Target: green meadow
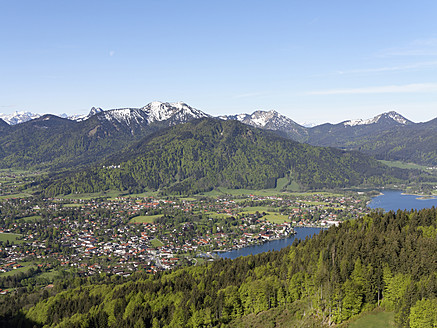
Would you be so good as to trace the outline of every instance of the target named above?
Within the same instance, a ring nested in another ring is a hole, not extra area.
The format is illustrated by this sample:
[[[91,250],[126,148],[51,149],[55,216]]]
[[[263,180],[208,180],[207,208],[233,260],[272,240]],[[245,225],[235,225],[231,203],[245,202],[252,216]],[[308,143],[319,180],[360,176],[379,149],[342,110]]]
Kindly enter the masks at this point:
[[[0,233],[0,241],[5,242],[7,242],[9,239],[9,242],[20,243],[22,243],[22,241],[17,239],[23,236],[21,234],[7,233]]]
[[[386,328],[395,327],[394,322],[394,312],[382,312],[376,311],[369,313],[365,314],[356,320],[351,323],[346,327],[351,328],[382,328],[382,327]]]
[[[153,223],[155,219],[159,218],[163,216],[162,214],[157,214],[159,215],[143,216],[139,216],[133,217],[130,221],[130,223]]]

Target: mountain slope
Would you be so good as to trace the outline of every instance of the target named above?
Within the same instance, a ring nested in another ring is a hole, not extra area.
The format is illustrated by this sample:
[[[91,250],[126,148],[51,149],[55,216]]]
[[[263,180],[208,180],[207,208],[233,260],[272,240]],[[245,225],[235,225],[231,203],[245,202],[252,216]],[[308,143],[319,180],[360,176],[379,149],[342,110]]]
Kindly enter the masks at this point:
[[[105,110],[93,107],[88,115],[66,117],[68,120],[51,115],[47,115],[25,122],[9,125],[4,120],[0,121],[0,168],[17,167],[22,168],[55,169],[93,163],[97,162],[150,134],[167,127],[204,117],[211,116],[182,102],[176,103],[153,102],[141,108],[128,108]],[[306,128],[275,111],[257,111],[251,114],[220,116],[224,120],[235,120],[256,127],[273,131],[282,136],[301,142],[306,142],[312,145],[334,147],[346,150],[357,150],[373,156],[379,159],[405,161],[437,167],[437,120],[424,123],[414,123],[395,112],[387,112],[366,120],[351,120],[336,124],[325,124],[310,128]],[[18,113],[23,117],[29,119],[36,115],[29,113]]]
[[[269,111],[263,111],[259,110],[254,112],[251,114],[245,114],[231,115],[219,116],[220,119],[227,120],[236,120],[249,125],[259,128],[276,131],[282,132],[282,134],[294,140],[298,141],[302,141],[306,140],[308,133],[306,128],[300,125],[289,118],[273,110]]]
[[[373,124],[377,124],[381,127],[400,126],[413,124],[413,122],[407,119],[398,113],[394,111],[384,113],[380,114],[371,119],[367,119],[351,120],[341,123],[346,126],[369,125]]]
[[[420,123],[403,127],[399,127],[378,135],[378,136],[361,141],[357,149],[358,150],[371,155],[379,159],[390,160],[397,160],[407,162],[412,162],[425,165],[437,166],[437,118],[425,123]]]
[[[308,138],[306,141],[311,144],[321,146],[327,146],[350,149],[357,149],[363,141],[364,143],[367,138],[375,138],[380,134],[391,130],[398,127],[403,127],[415,124],[397,113],[392,111],[392,112],[383,113],[371,119],[365,120],[351,120],[336,124],[324,124],[308,129]]]
[[[10,114],[0,114],[0,119],[1,119],[10,125],[13,125],[23,123],[37,118],[41,116],[40,114],[33,113],[25,111],[20,111],[22,112],[15,111],[14,113]]]
[[[146,126],[153,123],[164,122],[168,122],[168,125],[172,125],[185,122],[195,118],[208,117],[208,115],[199,110],[193,108],[182,102],[172,103],[153,102],[141,108],[130,108],[114,109],[97,113],[99,120],[117,121],[117,122],[131,127],[132,131],[134,131],[140,127]]]
[[[102,161],[107,156],[118,151],[139,139],[160,129],[207,115],[183,103],[168,104],[155,102],[139,109],[118,109],[106,111],[95,109],[90,112],[89,118],[79,121],[74,121],[51,115],[45,115],[36,119],[8,127],[4,126],[0,127],[0,167],[43,168],[57,168],[68,167]]]
[[[336,149],[311,146],[280,137],[274,133],[254,128],[236,121],[225,121],[207,118],[178,125],[147,137],[116,156],[111,157],[103,165],[74,174],[43,186],[47,195],[66,194],[74,192],[93,192],[111,189],[141,191],[147,188],[164,190],[173,193],[190,193],[208,190],[218,186],[233,188],[275,188],[277,178],[288,177],[305,188],[343,187],[368,183],[374,184],[408,178],[407,171],[391,169],[360,153],[346,152]]]
[[[277,131],[281,135],[297,141],[304,142],[317,146],[326,146],[349,150],[356,150],[374,156],[379,159],[407,161],[425,165],[437,166],[437,119],[424,123],[415,123],[407,119],[395,111],[386,112],[369,119],[348,120],[337,124],[324,124],[308,128],[301,126],[290,119],[274,111],[257,111],[250,115],[246,114],[219,116],[225,120],[236,120],[249,125],[264,129]]]
[[[356,150],[384,160],[396,160],[415,163],[425,165],[437,166],[437,119],[432,120],[424,123],[413,123],[395,112],[389,112],[377,116],[369,120],[362,120],[346,121],[337,125],[325,124],[308,129],[309,138],[306,140],[311,144],[321,146],[328,146],[351,150]]]

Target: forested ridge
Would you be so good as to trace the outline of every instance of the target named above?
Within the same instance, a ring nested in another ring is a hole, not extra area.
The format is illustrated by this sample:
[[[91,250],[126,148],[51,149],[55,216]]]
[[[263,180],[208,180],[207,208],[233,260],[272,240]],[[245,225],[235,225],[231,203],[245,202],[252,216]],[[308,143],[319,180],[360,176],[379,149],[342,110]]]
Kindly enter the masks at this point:
[[[149,275],[140,272],[128,278],[102,276],[98,277],[65,279],[56,283],[54,288],[34,293],[19,292],[1,299],[1,323],[5,326],[27,325],[61,327],[201,327],[234,326],[244,321],[247,315],[277,310],[288,314],[289,324],[303,326],[310,319],[320,325],[339,324],[364,311],[371,310],[379,305],[388,311],[395,311],[396,327],[435,327],[437,319],[437,212],[434,208],[418,211],[405,212],[374,213],[362,218],[345,222],[304,241],[297,241],[291,246],[280,251],[272,252],[230,260],[218,260],[209,264]]]
[[[235,121],[223,121],[215,119],[200,119],[164,130],[146,138],[109,159],[101,165],[67,176],[63,175],[56,181],[52,180],[42,185],[45,194],[49,196],[60,194],[94,192],[111,189],[133,192],[139,192],[146,189],[161,190],[170,193],[193,193],[212,189],[219,186],[231,188],[251,188],[255,189],[275,187],[277,179],[286,176],[292,181],[296,182],[304,189],[331,188],[366,184],[379,185],[395,182],[408,181],[418,172],[390,168],[365,155],[355,152],[347,152],[332,148],[316,147],[282,138],[273,133],[254,128]]]
[[[381,134],[376,138],[370,138],[361,142],[356,149],[379,159],[390,160],[394,160],[417,163],[425,165],[437,166],[437,118],[428,122],[391,130]]]
[[[110,121],[99,119],[99,115],[95,115],[88,119],[80,122],[65,119],[52,115],[45,115],[39,118],[20,124],[0,127],[0,168],[48,169],[54,170],[79,166],[102,161],[106,157],[120,150],[147,135],[163,127],[158,124],[152,124],[145,127],[138,125],[129,127],[115,120]]]
[[[411,123],[406,125],[394,126],[387,126],[376,124],[350,126],[346,126],[342,123],[334,125],[330,124],[325,124],[312,128],[308,129],[309,135],[307,142],[315,145],[336,147],[344,149],[354,149],[383,160],[410,162],[424,165],[437,166],[437,118],[430,121],[422,123]]]

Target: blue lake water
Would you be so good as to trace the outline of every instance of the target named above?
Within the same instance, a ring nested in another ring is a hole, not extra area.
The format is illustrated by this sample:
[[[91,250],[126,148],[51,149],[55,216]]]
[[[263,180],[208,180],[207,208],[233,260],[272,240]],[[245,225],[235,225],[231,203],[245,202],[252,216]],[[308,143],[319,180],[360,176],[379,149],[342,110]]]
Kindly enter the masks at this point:
[[[386,191],[382,191],[384,194],[373,198],[368,207],[373,209],[380,208],[384,209],[384,211],[397,211],[398,209],[405,210],[429,208],[434,206],[437,207],[437,198],[427,199],[420,199],[420,196],[412,195],[402,195],[403,191],[388,190]],[[264,252],[276,250],[279,250],[292,244],[295,239],[304,239],[307,237],[311,237],[315,234],[317,234],[323,229],[317,228],[305,228],[295,228],[296,234],[284,239],[271,241],[258,245],[250,246],[225,252],[218,253],[219,257],[234,259],[241,256],[254,255]]]
[[[419,209],[430,208],[433,206],[437,207],[437,198],[427,199],[420,199],[420,196],[414,195],[403,195],[401,191],[387,190],[389,191],[382,191],[383,195],[378,196],[372,199],[372,200],[368,205],[368,207],[373,209],[380,208],[384,209],[384,211],[389,211],[391,210],[396,211],[399,209],[404,210]]]
[[[227,258],[234,259],[241,256],[254,255],[268,251],[279,250],[292,244],[295,239],[299,239],[303,240],[307,237],[311,238],[314,234],[318,234],[322,229],[318,228],[312,228],[298,227],[300,228],[295,228],[296,234],[287,238],[283,239],[270,241],[263,244],[251,246],[246,247],[225,252],[219,252],[218,255],[223,258]]]

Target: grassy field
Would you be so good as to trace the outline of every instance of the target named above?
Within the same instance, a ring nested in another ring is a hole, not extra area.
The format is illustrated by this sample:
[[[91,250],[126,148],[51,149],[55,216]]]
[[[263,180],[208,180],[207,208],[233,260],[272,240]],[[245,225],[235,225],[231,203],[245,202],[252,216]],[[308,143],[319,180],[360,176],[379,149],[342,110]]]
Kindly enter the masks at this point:
[[[135,194],[123,195],[123,197],[137,198],[154,197],[158,196],[159,192],[157,191],[145,191],[147,192],[139,193]]]
[[[220,187],[208,192],[201,193],[198,195],[203,195],[213,197],[217,197],[223,195],[227,195],[238,196],[242,195],[246,196],[247,195],[268,196],[275,196],[280,195],[283,193],[275,189],[264,189],[260,190],[244,189],[232,189],[224,188]]]
[[[190,202],[195,201],[198,199],[191,197],[180,197],[179,200],[184,201]]]
[[[292,181],[287,187],[286,189],[287,191],[298,192],[300,190],[301,190],[299,185],[296,181]]]
[[[33,216],[25,217],[19,219],[20,221],[31,222],[41,219],[42,217],[38,215]]]
[[[33,191],[32,189],[23,189],[23,186],[28,182],[31,177],[41,175],[43,172],[40,171],[36,172],[12,169],[0,169],[0,183],[2,183],[2,192],[4,195],[0,196],[0,200],[6,199],[23,198],[30,197]]]
[[[32,195],[28,193],[15,193],[17,194],[4,195],[0,196],[0,199],[7,199],[24,198],[29,197]]]
[[[207,261],[207,260],[203,258],[197,257],[196,259],[195,257],[195,261],[196,265],[202,265],[206,263]]]
[[[329,204],[325,202],[313,201],[303,201],[303,203],[314,206],[321,205],[327,205]]]
[[[94,193],[73,194],[65,195],[61,195],[57,196],[57,198],[68,199],[76,199],[74,200],[81,199],[92,199],[104,197],[114,198],[117,197],[123,193],[119,191],[109,190],[110,191],[106,191]]]
[[[93,193],[73,194],[65,195],[58,195],[57,198],[66,199],[71,199],[75,200],[79,199],[83,199],[85,200],[98,198],[102,197],[106,197],[113,200],[116,198],[120,197],[137,198],[154,197],[158,196],[159,192],[157,191],[148,191],[141,193],[131,194],[127,194],[120,191],[114,190],[110,190],[106,191]]]
[[[277,183],[276,183],[277,185],[275,189],[278,191],[280,191],[284,189],[284,187],[286,187],[289,182],[289,179],[286,177],[282,178],[277,179]]]
[[[351,323],[346,327],[350,328],[374,328],[387,327],[385,328],[395,327],[394,322],[394,312],[385,312],[376,311],[369,313],[362,316],[355,321]]]
[[[268,197],[269,196],[280,196],[285,194],[290,195],[300,195],[323,194],[327,196],[335,195],[328,192],[319,192],[305,193],[299,192],[299,185],[293,181],[287,185],[288,181],[287,178],[282,178],[278,180],[277,188],[273,189],[263,189],[259,190],[247,189],[231,189],[220,187],[208,192],[203,192],[193,196],[203,195],[210,197],[217,197],[225,195],[238,196],[244,196],[251,195]],[[156,191],[151,191],[135,194],[125,194],[119,191],[111,190],[102,192],[78,194],[60,195],[56,198],[65,199],[85,199],[83,200],[105,197],[112,199],[119,197],[141,198],[148,197],[156,197],[160,193]],[[196,201],[194,197],[182,196],[178,199],[188,201]],[[2,196],[7,198],[16,197],[20,195],[25,195],[30,196],[30,194],[21,193],[16,195]],[[285,191],[282,191],[282,190],[286,185]]]
[[[153,248],[154,247],[160,247],[164,245],[161,241],[157,239],[154,239],[150,241],[150,242]]]
[[[230,215],[225,213],[219,213],[219,214],[215,212],[206,212],[202,213],[204,214],[211,218],[219,218],[217,219],[223,218],[230,217]],[[200,212],[199,213],[200,215]]]
[[[258,213],[273,211],[274,209],[270,207],[266,206],[258,206],[254,207],[246,207],[241,210],[241,212],[247,213],[250,214],[255,214],[256,212],[260,212]]]
[[[285,222],[289,221],[287,215],[282,215],[277,213],[273,213],[273,214],[270,213],[263,217],[263,218],[272,223],[281,224]]]
[[[13,242],[18,244],[23,242],[21,240],[17,240],[17,238],[21,237],[23,235],[18,234],[8,233],[0,233],[0,241],[6,242],[8,239],[10,243],[11,242],[13,241]]]
[[[230,322],[229,327],[241,328],[245,328],[249,327],[254,328],[288,328],[292,327],[309,328],[315,327],[320,328],[324,327],[328,328],[330,326],[324,324],[315,316],[308,315],[303,317],[301,316],[304,312],[309,310],[306,304],[301,301],[297,301],[287,307],[281,306],[255,314],[254,313],[243,316]]]
[[[143,216],[137,216],[131,219],[130,222],[131,223],[153,223],[155,219],[159,218],[163,216],[162,214],[157,214],[159,215]]]
[[[37,278],[49,279],[47,280],[51,281],[54,281],[54,278],[59,275],[59,271],[55,270],[49,270],[51,271],[44,272],[38,275],[37,274]]]
[[[254,214],[257,212],[261,213],[265,212],[267,214],[266,215],[262,217],[264,219],[272,223],[278,223],[280,224],[285,222],[288,221],[288,216],[284,215],[282,215],[278,212],[275,212],[273,208],[265,206],[260,206],[258,207],[248,207],[243,209],[238,213],[241,214]]]
[[[11,276],[15,275],[21,272],[26,272],[33,267],[36,268],[36,266],[34,262],[16,262],[23,266],[22,268],[18,268],[14,270],[12,270],[8,272],[2,272],[0,273],[0,277],[4,277]]]
[[[42,172],[35,173],[35,172],[18,169],[10,168],[6,169],[0,169],[0,174],[13,174],[34,175],[38,175],[42,173]]]
[[[407,163],[399,161],[390,161],[380,160],[378,161],[390,167],[395,167],[403,169],[417,169],[425,171],[428,171],[426,166],[421,165],[413,163]]]

